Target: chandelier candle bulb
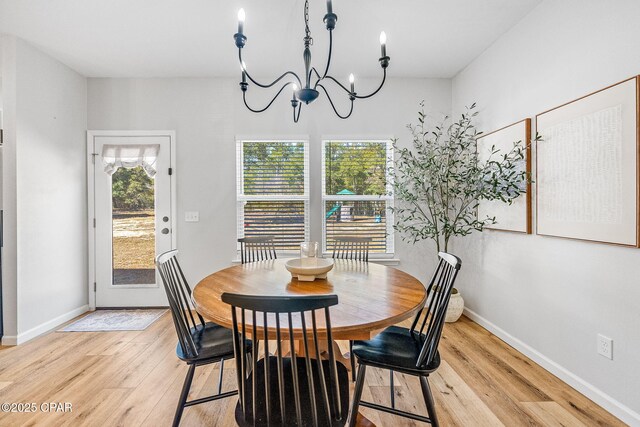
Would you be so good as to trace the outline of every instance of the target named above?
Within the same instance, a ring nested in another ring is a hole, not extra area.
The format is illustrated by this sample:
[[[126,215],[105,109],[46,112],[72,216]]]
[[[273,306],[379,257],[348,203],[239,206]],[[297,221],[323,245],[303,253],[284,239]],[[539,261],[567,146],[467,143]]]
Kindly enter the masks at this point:
[[[332,8],[332,0],[327,0],[327,14],[331,14],[333,13]]]
[[[240,34],[243,34],[243,28],[246,16],[245,17],[245,12],[243,8],[241,8],[238,12],[238,31],[236,31]]]
[[[354,88],[354,84],[355,80],[354,75],[351,73],[349,76],[350,88],[352,95],[355,91]]]
[[[381,46],[381,57],[386,57],[386,34],[383,30],[380,34],[380,38],[379,38]]]
[[[297,97],[298,85],[294,83],[292,86],[293,90],[292,91],[292,95],[291,104],[294,109],[294,121],[296,121],[295,112],[295,110],[298,106],[299,102]]]

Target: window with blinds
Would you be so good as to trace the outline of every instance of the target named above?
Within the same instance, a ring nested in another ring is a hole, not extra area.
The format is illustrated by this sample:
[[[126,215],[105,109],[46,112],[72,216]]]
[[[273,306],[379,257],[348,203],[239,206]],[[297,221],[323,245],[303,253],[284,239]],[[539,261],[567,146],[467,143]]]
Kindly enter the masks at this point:
[[[299,243],[309,239],[309,223],[308,208],[309,204],[308,161],[307,141],[238,141],[237,146],[237,192],[238,214],[238,237],[249,237],[271,235],[275,237],[276,249],[282,251],[295,251],[299,249]]]
[[[392,186],[390,174],[393,152],[391,141],[386,140],[338,141],[323,141],[322,185],[323,189],[323,251],[328,252],[333,251],[336,237],[371,237],[370,253],[389,254],[394,252],[392,207],[393,199],[391,194]]]

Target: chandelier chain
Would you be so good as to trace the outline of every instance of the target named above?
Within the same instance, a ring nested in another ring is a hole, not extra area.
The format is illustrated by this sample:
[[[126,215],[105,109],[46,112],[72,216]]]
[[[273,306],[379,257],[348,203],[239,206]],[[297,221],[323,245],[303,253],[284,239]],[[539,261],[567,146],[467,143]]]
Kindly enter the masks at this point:
[[[305,31],[306,35],[303,39],[305,43],[305,46],[308,46],[313,45],[313,39],[310,34],[309,21],[309,1],[305,0],[304,14],[305,26]]]

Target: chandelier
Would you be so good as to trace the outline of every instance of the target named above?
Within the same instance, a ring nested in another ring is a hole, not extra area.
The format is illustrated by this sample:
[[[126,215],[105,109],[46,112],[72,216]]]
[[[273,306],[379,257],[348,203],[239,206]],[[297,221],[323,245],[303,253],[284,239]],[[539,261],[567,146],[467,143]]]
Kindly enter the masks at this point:
[[[243,8],[238,11],[238,30],[234,37],[242,73],[242,79],[239,85],[243,94],[243,100],[246,107],[254,113],[260,113],[266,111],[287,87],[291,85],[292,91],[291,105],[293,109],[293,119],[296,124],[301,114],[302,103],[309,104],[318,98],[320,89],[324,92],[336,115],[342,119],[347,119],[352,114],[354,101],[358,99],[370,98],[379,92],[386,80],[386,70],[389,64],[390,58],[386,53],[386,35],[383,30],[380,35],[381,55],[379,61],[383,71],[382,81],[377,89],[366,95],[358,95],[355,89],[355,77],[351,73],[349,77],[350,89],[329,74],[332,52],[332,32],[335,28],[337,16],[332,9],[332,0],[327,0],[327,11],[323,20],[329,33],[329,47],[326,65],[322,74],[310,64],[312,59],[310,47],[313,43],[309,26],[308,0],[305,0],[304,11],[305,32],[303,57],[305,70],[302,80],[294,71],[286,71],[279,77],[269,84],[261,84],[250,75],[242,58],[242,50],[246,43],[247,38],[244,34],[245,13]],[[272,99],[263,109],[253,109],[247,102],[246,95],[249,85],[247,79],[255,85],[261,88],[271,88],[280,82],[285,81]],[[330,81],[334,83],[345,92],[350,101],[350,108],[347,114],[340,114],[330,96],[325,84]]]

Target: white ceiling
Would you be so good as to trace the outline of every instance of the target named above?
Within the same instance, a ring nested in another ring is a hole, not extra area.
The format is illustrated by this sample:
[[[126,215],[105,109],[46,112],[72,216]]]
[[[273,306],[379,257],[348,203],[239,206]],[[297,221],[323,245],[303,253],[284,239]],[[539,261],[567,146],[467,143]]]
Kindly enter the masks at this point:
[[[179,77],[238,76],[237,52],[232,35],[236,32],[238,8],[244,7],[247,16],[245,30],[248,40],[243,53],[249,71],[255,76],[273,76],[287,69],[302,71],[303,0],[0,0],[0,31],[21,37],[88,77]],[[334,55],[332,74],[343,79],[351,71],[357,76],[378,76],[380,72],[377,60],[380,55],[378,35],[384,29],[388,37],[387,50],[391,60],[389,75],[408,77],[451,77],[455,75],[537,5],[540,0],[334,0],[334,12],[339,16],[334,34]],[[314,44],[312,51],[315,66],[320,69],[325,65],[328,34],[322,23],[326,5],[324,0],[310,0],[310,23]]]

